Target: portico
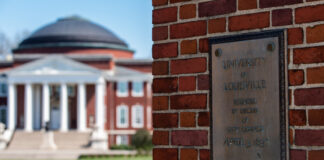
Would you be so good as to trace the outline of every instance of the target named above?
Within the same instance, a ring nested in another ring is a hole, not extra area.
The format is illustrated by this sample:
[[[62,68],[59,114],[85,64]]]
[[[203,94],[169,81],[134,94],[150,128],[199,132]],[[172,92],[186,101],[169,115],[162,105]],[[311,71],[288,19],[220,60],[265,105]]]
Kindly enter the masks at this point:
[[[78,93],[75,93],[77,98],[76,111],[77,116],[76,125],[77,123],[76,129],[81,132],[87,131],[86,89],[86,85],[95,85],[95,124],[94,124],[98,131],[104,131],[105,115],[105,103],[104,99],[105,95],[105,81],[100,71],[96,69],[61,56],[49,56],[43,59],[20,66],[7,72],[8,94],[8,118],[7,122],[9,130],[15,130],[17,125],[17,85],[24,85],[23,129],[28,132],[45,128],[47,122],[50,122],[50,129],[56,129],[62,132],[67,132],[70,128],[69,123],[70,119],[69,114],[69,93],[68,88],[73,86]],[[57,107],[51,102],[51,98],[53,92],[53,88],[59,88],[59,92]],[[52,116],[56,114],[60,116]],[[54,126],[56,122],[57,128]]]

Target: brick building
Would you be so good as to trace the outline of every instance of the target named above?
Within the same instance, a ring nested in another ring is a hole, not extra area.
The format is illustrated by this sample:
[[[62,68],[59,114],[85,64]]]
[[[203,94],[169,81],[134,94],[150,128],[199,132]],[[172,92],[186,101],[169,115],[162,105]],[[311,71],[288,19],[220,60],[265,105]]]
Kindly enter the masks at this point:
[[[289,114],[287,118],[289,137],[287,135],[289,159],[294,160],[319,160],[324,158],[324,127],[324,87],[324,67],[324,47],[324,2],[319,0],[152,0],[154,8],[153,13],[153,56],[154,60],[152,72],[154,76],[153,85],[153,142],[155,146],[153,152],[153,160],[160,160],[166,159],[175,160],[209,160],[211,156],[210,125],[210,111],[212,106],[209,105],[210,85],[209,77],[211,73],[208,66],[210,62],[209,55],[210,54],[208,39],[212,37],[216,37],[280,29],[284,29],[286,47],[285,54],[288,73],[288,82],[286,88],[288,92],[288,110]]]
[[[126,43],[113,33],[107,29],[94,23],[79,17],[66,17],[45,26],[37,30],[19,44],[18,48],[13,49],[13,60],[0,65],[0,120],[7,125],[7,130],[9,137],[14,136],[9,146],[15,144],[15,139],[19,139],[19,135],[25,136],[29,133],[36,133],[48,126],[50,130],[58,131],[57,134],[71,132],[92,134],[90,142],[93,148],[106,149],[112,145],[130,144],[132,135],[140,128],[151,130],[151,59],[133,59],[134,51],[130,49]],[[26,134],[19,134],[24,131]]]

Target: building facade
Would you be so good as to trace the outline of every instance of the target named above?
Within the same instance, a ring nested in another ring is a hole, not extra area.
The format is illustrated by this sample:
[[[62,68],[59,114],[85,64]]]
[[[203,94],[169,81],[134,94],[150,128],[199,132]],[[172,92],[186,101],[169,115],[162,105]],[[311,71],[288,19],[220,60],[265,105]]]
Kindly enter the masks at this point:
[[[80,132],[92,132],[91,144],[93,148],[106,149],[112,145],[130,144],[131,136],[139,129],[152,130],[151,105],[151,59],[133,59],[134,51],[128,48],[127,44],[107,29],[79,17],[67,17],[47,25],[37,30],[26,39],[21,42],[18,48],[14,49],[12,60],[1,64],[0,69],[0,121],[6,125],[6,129],[14,134],[15,131],[35,132],[47,128],[54,131],[63,132],[75,131]]]

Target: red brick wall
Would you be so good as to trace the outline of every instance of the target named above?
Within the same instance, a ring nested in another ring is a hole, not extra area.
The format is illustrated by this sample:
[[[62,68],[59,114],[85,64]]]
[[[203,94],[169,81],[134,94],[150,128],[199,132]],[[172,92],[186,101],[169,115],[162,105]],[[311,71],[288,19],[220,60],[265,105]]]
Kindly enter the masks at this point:
[[[154,8],[153,13],[153,34],[152,38],[154,42],[152,55],[154,59],[153,68],[154,79],[153,84],[153,123],[154,129],[153,142],[155,146],[153,152],[153,160],[160,160],[167,159],[174,160],[195,159],[209,160],[209,111],[208,100],[209,94],[208,74],[208,38],[219,36],[275,29],[287,29],[287,42],[289,86],[289,102],[290,160],[318,160],[324,158],[324,85],[324,1],[316,0],[152,0]]]

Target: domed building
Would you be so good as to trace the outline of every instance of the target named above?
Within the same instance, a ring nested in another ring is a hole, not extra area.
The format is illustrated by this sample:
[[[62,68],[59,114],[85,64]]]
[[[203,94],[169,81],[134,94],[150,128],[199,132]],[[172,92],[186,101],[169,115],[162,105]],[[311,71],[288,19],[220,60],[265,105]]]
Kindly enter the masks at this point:
[[[52,131],[54,139],[54,148],[61,149],[67,147],[66,143],[75,144],[72,148],[90,145],[88,147],[107,150],[112,145],[130,145],[131,137],[138,129],[152,130],[151,101],[151,83],[152,79],[151,70],[152,61],[148,59],[133,59],[134,51],[122,40],[112,32],[105,28],[88,20],[78,17],[69,17],[60,19],[37,30],[19,44],[17,48],[13,50],[13,60],[9,63],[0,64],[0,121],[6,124],[6,132],[9,138],[6,143],[6,149],[27,147],[16,141],[22,137],[28,135],[32,137],[46,130]],[[89,137],[84,139],[82,145],[79,136]],[[64,138],[68,139],[68,142],[64,142]]]

